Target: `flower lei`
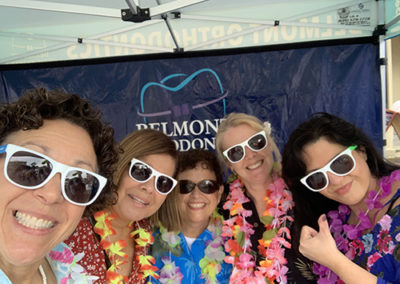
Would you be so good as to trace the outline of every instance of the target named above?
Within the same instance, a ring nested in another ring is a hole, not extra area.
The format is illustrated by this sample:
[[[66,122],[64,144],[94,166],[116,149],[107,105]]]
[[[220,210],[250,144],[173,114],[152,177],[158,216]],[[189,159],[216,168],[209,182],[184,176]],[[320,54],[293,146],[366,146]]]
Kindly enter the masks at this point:
[[[347,205],[340,204],[337,210],[332,210],[327,214],[331,232],[339,250],[343,252],[350,261],[354,259],[356,255],[361,255],[365,249],[365,245],[359,238],[363,235],[363,231],[372,228],[373,225],[370,220],[368,214],[372,209],[381,209],[385,206],[379,201],[383,198],[387,196],[391,193],[391,186],[393,179],[398,180],[400,179],[400,171],[395,171],[388,177],[383,177],[379,182],[379,191],[373,190],[370,191],[365,201],[367,205],[367,209],[365,212],[361,210],[357,216],[358,221],[355,226],[346,224],[351,211]],[[313,267],[313,273],[319,276],[318,283],[322,283],[326,284],[331,283],[344,283],[336,274],[327,267],[314,262]],[[368,268],[372,266],[382,255],[374,255],[373,258],[368,260]],[[377,212],[374,217],[376,217]]]
[[[265,227],[263,238],[259,240],[258,252],[263,258],[257,267],[250,237],[254,232],[252,225],[246,222],[246,217],[252,216],[252,211],[243,209],[243,204],[249,201],[244,192],[244,186],[239,178],[235,179],[230,186],[230,192],[223,208],[230,211],[231,218],[224,221],[222,236],[230,238],[225,244],[225,249],[230,255],[225,257],[225,262],[235,265],[231,276],[230,283],[266,283],[264,282],[273,283],[275,280],[280,283],[286,283],[287,279],[286,274],[288,269],[285,265],[287,261],[284,256],[285,248],[290,248],[291,244],[284,238],[291,239],[290,232],[286,225],[286,221],[293,221],[293,218],[287,215],[287,211],[294,207],[291,194],[286,188],[285,182],[274,173],[273,176],[273,182],[266,191],[266,195],[265,199],[267,207],[261,219]]]
[[[209,241],[204,251],[204,257],[200,260],[199,265],[201,269],[202,276],[200,277],[205,279],[207,284],[213,284],[217,283],[217,276],[221,270],[221,264],[226,256],[223,247],[223,239],[221,236],[221,230],[223,218],[216,210],[213,213],[207,228],[213,235],[213,239]],[[165,283],[172,284],[181,283],[183,276],[179,269],[171,259],[170,257],[164,255],[161,259],[164,264],[163,268],[160,271],[160,277],[159,281],[164,284]],[[179,246],[180,238],[176,232],[168,232],[160,223],[161,240],[168,244],[169,250],[174,250]]]
[[[127,245],[124,240],[120,240],[113,243],[107,240],[107,237],[116,234],[115,230],[112,228],[111,221],[119,216],[115,214],[111,215],[108,211],[99,211],[94,214],[94,216],[96,223],[93,230],[101,237],[100,244],[107,254],[112,264],[106,273],[106,279],[107,283],[115,284],[128,282],[128,277],[121,275],[117,272],[121,265],[127,262],[128,255],[122,251]],[[157,271],[157,267],[154,266],[155,260],[151,255],[141,255],[137,257],[137,259],[140,265],[141,277],[144,279],[149,276],[158,279],[158,274],[154,272]],[[135,243],[136,241],[136,248],[145,247],[153,243],[153,237],[151,233],[142,228],[140,228],[128,234],[130,238],[134,238],[136,235]],[[130,222],[129,229],[133,229],[133,222]]]

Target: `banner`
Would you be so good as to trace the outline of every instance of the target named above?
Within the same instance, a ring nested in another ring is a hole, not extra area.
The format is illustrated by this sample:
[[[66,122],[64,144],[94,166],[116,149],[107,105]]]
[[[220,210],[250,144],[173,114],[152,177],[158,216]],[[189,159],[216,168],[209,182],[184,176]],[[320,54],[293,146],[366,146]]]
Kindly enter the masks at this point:
[[[382,147],[381,103],[378,52],[378,46],[371,44],[352,44],[310,48],[219,56],[161,59],[81,66],[7,71],[0,72],[1,77],[0,100],[4,102],[13,101],[26,89],[42,86],[50,89],[61,88],[69,92],[76,93],[90,100],[101,108],[107,120],[115,127],[117,141],[134,130],[145,128],[153,128],[164,132],[174,140],[178,149],[183,151],[193,148],[214,149],[215,135],[219,125],[225,116],[232,112],[242,112],[254,115],[264,121],[269,121],[273,128],[273,136],[281,150],[292,129],[315,112],[326,111],[340,116],[362,127],[371,137],[378,147]]]

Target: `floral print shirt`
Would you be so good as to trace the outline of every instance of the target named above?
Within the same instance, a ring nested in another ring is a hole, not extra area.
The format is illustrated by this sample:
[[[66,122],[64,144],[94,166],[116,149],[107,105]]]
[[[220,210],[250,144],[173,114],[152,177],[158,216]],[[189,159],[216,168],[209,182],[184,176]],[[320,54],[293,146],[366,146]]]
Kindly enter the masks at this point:
[[[83,254],[74,255],[69,247],[65,243],[61,243],[53,249],[46,257],[57,279],[57,283],[64,284],[88,284],[92,283],[92,281],[97,279],[98,277],[91,276],[87,274],[83,267],[78,264],[83,255]],[[2,270],[0,270],[0,283],[5,284],[12,284],[12,283]]]
[[[92,226],[87,218],[83,218],[73,234],[65,241],[71,248],[74,253],[84,253],[80,264],[92,275],[99,277],[99,279],[93,283],[100,284],[106,283],[106,272],[108,268],[107,266],[105,253],[99,242],[97,235],[93,230]],[[140,266],[136,258],[137,256],[146,254],[148,248],[141,247],[141,248],[135,250],[135,254],[132,262],[132,272],[128,277],[129,279],[127,284],[142,284],[146,281],[141,277]],[[146,218],[138,222],[140,227],[150,231],[150,223]],[[132,230],[138,229],[136,222],[134,222]]]
[[[400,204],[388,211],[375,226],[372,231],[359,238],[357,243],[357,247],[347,253],[353,253],[355,255],[354,261],[378,277],[378,284],[383,283],[400,283]],[[393,201],[400,197],[400,188],[392,200]]]

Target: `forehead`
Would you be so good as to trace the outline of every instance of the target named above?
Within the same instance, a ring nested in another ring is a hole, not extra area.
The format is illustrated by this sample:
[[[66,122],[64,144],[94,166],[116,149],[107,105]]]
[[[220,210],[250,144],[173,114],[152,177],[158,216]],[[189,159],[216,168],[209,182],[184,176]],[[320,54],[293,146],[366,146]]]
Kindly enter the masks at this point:
[[[337,143],[333,143],[324,138],[320,138],[320,139],[312,143],[308,144],[303,148],[302,155],[303,160],[306,166],[308,171],[314,169],[320,168],[326,165],[330,161],[337,155],[347,148]]]
[[[202,166],[198,163],[195,168],[186,170],[181,172],[177,175],[179,180],[186,179],[197,182],[198,181],[200,181],[204,179],[211,179],[215,180],[217,178],[216,177],[215,173],[211,170]]]
[[[227,149],[231,146],[241,143],[260,131],[255,129],[249,125],[247,124],[239,124],[241,125],[233,126],[228,128],[223,135],[222,143],[223,149]]]

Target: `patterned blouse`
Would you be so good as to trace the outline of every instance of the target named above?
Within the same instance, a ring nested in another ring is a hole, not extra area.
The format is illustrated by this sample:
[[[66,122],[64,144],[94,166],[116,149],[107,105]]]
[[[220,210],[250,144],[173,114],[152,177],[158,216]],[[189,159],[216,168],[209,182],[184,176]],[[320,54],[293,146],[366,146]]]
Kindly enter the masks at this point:
[[[110,264],[109,263],[107,255],[99,244],[99,236],[93,231],[93,227],[88,218],[83,218],[74,232],[65,242],[72,250],[75,254],[84,252],[84,256],[80,261],[80,265],[91,275],[100,277],[93,283],[100,284],[106,283],[106,272]],[[148,248],[141,247],[138,249],[135,248],[135,254],[133,258],[132,271],[128,278],[129,279],[127,284],[138,284],[145,283],[145,280],[141,279],[140,266],[137,261],[136,257],[147,253]],[[149,230],[151,229],[149,221],[146,218],[138,222],[134,222],[132,230],[136,230],[140,227]]]

